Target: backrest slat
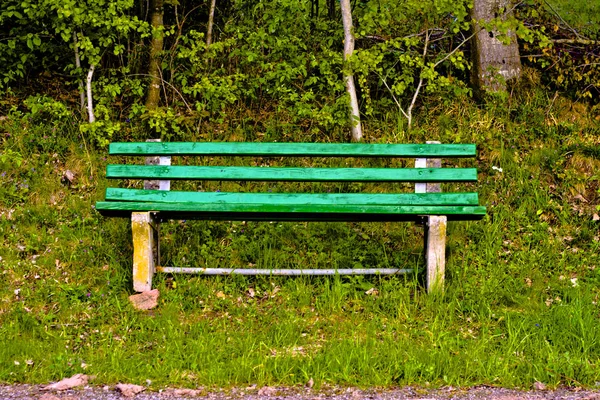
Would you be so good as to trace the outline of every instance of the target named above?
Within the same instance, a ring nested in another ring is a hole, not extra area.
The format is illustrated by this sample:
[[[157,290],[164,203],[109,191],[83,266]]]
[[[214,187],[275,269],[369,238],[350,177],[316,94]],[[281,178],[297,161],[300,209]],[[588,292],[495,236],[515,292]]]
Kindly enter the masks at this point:
[[[206,142],[122,143],[110,143],[109,155],[150,156],[150,155],[159,156],[193,155],[200,156],[269,156],[273,157],[282,156],[313,157],[323,156],[332,157],[392,157],[415,158],[419,157],[430,158],[449,158],[472,157],[476,156],[476,146],[472,144],[395,144],[317,143],[280,143]]]
[[[224,181],[238,180],[243,181],[294,181],[317,182],[435,182],[460,182],[477,181],[477,170],[473,168],[407,168],[403,169],[395,168],[298,168],[288,167],[284,168],[276,167],[229,167],[207,166],[155,166],[133,165],[107,165],[107,178],[144,179],[169,179],[189,180],[194,179]]]

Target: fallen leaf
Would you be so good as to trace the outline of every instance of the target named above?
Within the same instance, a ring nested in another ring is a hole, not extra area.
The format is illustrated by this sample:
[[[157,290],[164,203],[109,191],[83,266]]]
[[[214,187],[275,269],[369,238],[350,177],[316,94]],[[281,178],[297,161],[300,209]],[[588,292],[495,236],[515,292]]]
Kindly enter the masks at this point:
[[[576,278],[571,278],[570,280],[573,287],[577,287],[578,285],[577,278],[575,277]]]
[[[87,385],[89,378],[87,375],[81,374],[77,374],[69,378],[66,378],[60,381],[49,385],[42,389],[44,390],[51,390],[60,391]]]
[[[143,386],[131,384],[118,384],[117,383],[116,388],[124,397],[133,397],[137,394],[145,390],[145,387]]]
[[[71,184],[73,183],[75,178],[75,174],[71,171],[69,170],[65,170],[62,175],[61,179],[63,183],[67,183]]]
[[[158,303],[159,292],[157,288],[152,290],[133,295],[129,296],[129,299],[132,303],[134,307],[139,310],[149,310],[156,307]]]

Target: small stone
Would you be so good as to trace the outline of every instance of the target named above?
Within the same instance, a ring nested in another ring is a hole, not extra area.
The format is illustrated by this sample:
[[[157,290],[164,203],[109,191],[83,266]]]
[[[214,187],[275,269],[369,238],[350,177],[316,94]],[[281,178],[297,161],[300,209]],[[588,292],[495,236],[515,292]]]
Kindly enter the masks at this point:
[[[69,378],[66,378],[60,381],[50,385],[46,386],[43,390],[51,390],[60,391],[87,385],[89,378],[87,375],[81,374],[77,374]]]
[[[266,386],[259,389],[258,394],[258,396],[271,396],[275,394],[276,393],[276,389],[272,387]]]
[[[140,393],[145,390],[145,387],[143,386],[131,384],[118,384],[117,383],[116,388],[124,397],[134,397],[136,394]]]
[[[536,390],[544,390],[546,389],[546,385],[544,383],[537,381],[533,384],[533,388]]]
[[[158,301],[159,293],[158,289],[154,289],[152,290],[129,296],[129,299],[132,303],[134,307],[139,310],[149,310],[154,308],[158,305]]]
[[[44,393],[39,399],[40,400],[61,400],[60,398],[54,395],[48,393]]]
[[[190,389],[166,389],[162,394],[167,397],[196,397],[200,396],[201,392],[200,390]]]

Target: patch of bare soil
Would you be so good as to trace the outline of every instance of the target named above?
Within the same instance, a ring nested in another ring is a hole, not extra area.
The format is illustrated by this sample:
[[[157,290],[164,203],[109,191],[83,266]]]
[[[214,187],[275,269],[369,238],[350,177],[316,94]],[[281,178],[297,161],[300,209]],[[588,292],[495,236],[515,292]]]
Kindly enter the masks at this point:
[[[116,387],[95,387],[88,386],[78,389],[48,391],[48,385],[0,385],[0,399],[15,400],[118,400],[126,398],[133,398],[137,400],[178,400],[199,399],[222,400],[255,400],[259,399],[296,400],[318,400],[322,399],[349,400],[367,399],[378,400],[406,399],[415,400],[481,400],[485,399],[496,400],[541,400],[545,399],[556,400],[600,400],[600,390],[584,390],[576,388],[561,388],[554,390],[537,390],[523,391],[483,386],[470,388],[455,388],[451,387],[433,390],[429,389],[409,387],[390,389],[365,389],[332,387],[316,390],[306,387],[259,387],[255,385],[244,388],[235,388],[227,390],[181,389],[170,388],[154,392],[146,390],[142,392],[127,395]]]

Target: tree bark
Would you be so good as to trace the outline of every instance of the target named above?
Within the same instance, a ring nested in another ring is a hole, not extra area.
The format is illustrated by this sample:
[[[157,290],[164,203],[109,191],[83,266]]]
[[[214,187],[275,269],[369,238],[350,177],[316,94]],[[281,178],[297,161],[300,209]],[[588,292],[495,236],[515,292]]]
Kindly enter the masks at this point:
[[[214,21],[214,17],[216,5],[216,0],[211,0],[208,23],[206,41],[206,45],[207,47],[211,45],[212,41],[212,36]]]
[[[352,140],[356,142],[362,140],[362,130],[360,118],[359,107],[353,75],[344,73],[344,80],[346,87],[346,89],[350,97],[350,119],[352,136]],[[344,34],[344,61],[348,60],[354,50],[354,38],[350,0],[342,0],[340,1],[342,15]]]
[[[86,84],[87,100],[88,118],[90,123],[95,122],[95,116],[93,106],[93,99],[92,88],[91,84],[95,67],[94,65],[90,65],[90,68],[87,75]]]
[[[480,22],[489,22],[496,18],[504,20],[512,15],[511,0],[475,0],[471,13],[471,17],[474,22],[473,26],[475,30],[473,38],[473,60],[472,83],[479,92],[492,92],[506,90],[506,81],[519,78],[521,74],[521,63],[515,32],[509,29],[508,36],[511,42],[505,46],[497,37],[500,33],[496,30],[489,31],[481,27]]]
[[[162,79],[161,74],[160,55],[163,49],[163,0],[152,0],[152,16],[151,23],[153,32],[150,47],[150,56],[148,74],[151,80],[149,86],[145,105],[147,109],[155,109],[159,106],[161,85]]]
[[[77,69],[80,70],[81,68],[81,62],[78,48],[77,33],[73,30],[73,40],[75,59],[75,64]],[[83,117],[85,107],[86,109],[85,102],[85,96],[84,92],[83,83],[81,79],[79,79],[80,102],[80,111]]]

